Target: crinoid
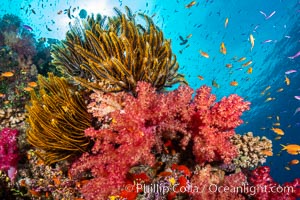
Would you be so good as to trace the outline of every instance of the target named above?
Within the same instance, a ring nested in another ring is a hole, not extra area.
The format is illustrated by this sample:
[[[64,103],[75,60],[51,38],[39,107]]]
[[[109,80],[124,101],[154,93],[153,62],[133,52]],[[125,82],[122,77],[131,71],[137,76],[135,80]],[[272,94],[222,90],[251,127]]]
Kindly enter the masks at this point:
[[[83,98],[79,91],[76,87],[70,84],[63,78],[55,77],[52,73],[47,74],[49,76],[48,80],[40,75],[38,77],[38,82],[40,87],[39,92],[31,92],[31,101],[26,107],[28,117],[27,121],[29,124],[27,135],[28,142],[38,149],[38,155],[44,160],[46,164],[49,164],[63,160],[73,155],[87,151],[90,144],[90,140],[84,136],[84,130],[91,126],[91,115],[87,112],[85,103]]]
[[[171,50],[170,40],[165,40],[161,30],[155,26],[151,18],[143,14],[137,15],[144,19],[145,25],[138,24],[135,20],[136,16],[132,14],[128,7],[125,7],[126,15],[115,9],[117,16],[113,17],[109,17],[98,15],[96,17],[90,16],[80,24],[79,21],[70,27],[65,39],[60,45],[54,45],[52,50],[53,64],[57,66],[67,75],[71,76],[82,85],[91,89],[107,92],[114,92],[123,91],[134,92],[138,81],[145,81],[150,83],[159,90],[179,82],[186,83],[184,76],[176,72],[179,67],[175,56]]]

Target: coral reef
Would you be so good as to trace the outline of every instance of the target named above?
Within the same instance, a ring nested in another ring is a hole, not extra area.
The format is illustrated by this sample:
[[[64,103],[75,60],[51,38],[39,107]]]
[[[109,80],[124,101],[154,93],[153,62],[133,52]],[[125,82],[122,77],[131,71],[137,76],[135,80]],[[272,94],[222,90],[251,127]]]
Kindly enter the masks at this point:
[[[0,170],[2,170],[6,172],[11,181],[14,181],[15,178],[17,173],[17,167],[19,154],[18,150],[17,141],[18,131],[9,128],[5,128],[1,130],[0,135]]]
[[[76,90],[76,86],[71,85],[63,78],[56,77],[51,73],[49,73],[49,79],[41,77],[43,76],[38,76],[39,89],[39,93],[32,92],[31,97],[30,104],[25,107],[28,112],[28,119],[29,127],[27,132],[28,142],[37,148],[42,159],[48,164],[60,161],[78,153],[87,151],[90,144],[90,140],[84,136],[84,130],[90,126],[91,126],[91,116],[87,111],[83,96],[83,94]]]
[[[267,200],[271,199],[272,200],[282,199],[283,200],[289,199],[290,200],[295,200],[300,197],[300,178],[295,179],[293,182],[289,182],[282,185],[276,183],[270,175],[270,168],[267,166],[264,166],[260,167],[256,168],[258,169],[253,170],[249,178],[249,187],[255,187],[256,191],[250,195],[254,197],[254,199]],[[251,192],[249,188],[249,193]]]
[[[134,92],[138,81],[145,81],[150,83],[159,90],[178,82],[185,82],[183,75],[176,73],[179,67],[174,54],[172,54],[169,40],[164,39],[162,31],[159,30],[148,16],[140,14],[145,19],[147,27],[144,27],[136,23],[135,18],[126,6],[127,15],[123,14],[116,8],[117,16],[112,18],[99,15],[95,18],[92,16],[82,21],[83,27],[78,22],[73,25],[61,45],[54,45],[52,55],[54,59],[53,64],[61,68],[63,72],[72,77],[83,85],[90,88],[100,90],[105,92],[128,91]]]
[[[18,127],[20,129],[25,128],[25,123],[24,125],[25,117],[25,113],[23,110],[16,108],[3,108],[5,109],[0,109],[0,129],[7,127],[16,128]]]
[[[260,137],[258,136],[254,137],[252,132],[249,132],[243,135],[236,134],[231,138],[231,142],[238,148],[238,154],[239,156],[234,159],[233,162],[237,167],[246,168],[254,168],[261,164],[262,164],[266,161],[266,157],[272,155],[272,141],[268,139],[264,136]]]
[[[192,99],[193,89],[181,86],[176,90],[166,93],[157,93],[155,88],[150,83],[142,82],[138,82],[136,89],[136,97],[124,92],[113,95],[102,93],[102,98],[100,93],[93,95],[94,99],[102,100],[105,106],[109,102],[109,98],[112,98],[114,106],[107,114],[108,122],[105,126],[100,126],[98,130],[90,128],[85,131],[85,135],[91,137],[96,141],[91,153],[86,153],[72,166],[72,174],[76,175],[85,171],[91,170],[93,177],[81,190],[86,199],[102,199],[111,194],[116,194],[125,183],[127,174],[130,169],[136,165],[146,165],[150,167],[154,165],[155,159],[159,160],[164,151],[172,153],[172,149],[182,154],[179,162],[187,161],[193,163],[191,166],[196,164],[203,165],[207,162],[217,161],[226,163],[231,161],[237,154],[235,147],[229,140],[234,133],[235,126],[242,122],[239,118],[243,111],[248,109],[249,102],[243,102],[240,97],[233,95],[223,99],[219,102],[215,103],[215,97],[210,94],[210,88],[204,86],[197,90],[196,97]],[[96,109],[90,109],[94,116],[103,118],[103,112],[98,112],[104,106],[98,102],[92,101],[89,107],[93,107]],[[195,159],[184,156],[189,154],[195,156]],[[167,150],[167,146],[172,146],[171,151]],[[232,115],[231,109],[236,112]],[[206,98],[210,98],[209,102]],[[224,123],[226,119],[228,123]]]

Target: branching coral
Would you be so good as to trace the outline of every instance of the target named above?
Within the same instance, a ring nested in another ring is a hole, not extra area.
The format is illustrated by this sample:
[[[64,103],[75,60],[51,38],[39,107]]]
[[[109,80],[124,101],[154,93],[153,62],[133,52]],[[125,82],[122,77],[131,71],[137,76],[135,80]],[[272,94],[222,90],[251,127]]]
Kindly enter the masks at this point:
[[[81,94],[77,90],[75,93],[75,86],[69,84],[65,79],[56,77],[52,74],[50,72],[48,80],[40,76],[38,77],[40,88],[38,95],[32,91],[30,105],[25,106],[28,112],[28,122],[30,126],[27,135],[29,143],[41,150],[39,156],[48,164],[63,160],[77,153],[87,151],[90,143],[90,140],[84,136],[84,130],[91,125],[91,115],[87,112],[84,100]]]
[[[252,132],[249,132],[244,135],[240,135],[238,134],[234,135],[231,139],[232,143],[238,148],[239,153],[238,157],[233,160],[233,162],[237,167],[246,168],[252,168],[256,167],[260,164],[262,164],[266,161],[266,157],[272,155],[272,141],[263,136],[264,137],[260,137],[258,136],[254,137]]]
[[[175,55],[172,53],[169,40],[164,39],[163,34],[153,23],[149,17],[141,14],[147,24],[146,28],[136,23],[135,18],[127,7],[127,16],[116,9],[118,17],[108,18],[97,15],[96,19],[92,16],[83,21],[83,27],[76,23],[67,34],[66,39],[61,45],[54,45],[52,55],[54,59],[53,63],[59,67],[65,72],[83,85],[90,88],[107,92],[120,91],[130,91],[134,92],[138,81],[145,81],[150,83],[159,90],[178,82],[185,82],[183,76],[177,73],[178,67]]]

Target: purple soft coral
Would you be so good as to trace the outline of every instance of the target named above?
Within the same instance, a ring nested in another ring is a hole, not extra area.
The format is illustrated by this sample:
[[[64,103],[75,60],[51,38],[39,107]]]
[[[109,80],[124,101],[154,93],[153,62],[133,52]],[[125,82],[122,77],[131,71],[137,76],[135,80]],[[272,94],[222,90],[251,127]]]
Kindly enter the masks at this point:
[[[16,177],[17,169],[16,169],[18,161],[18,153],[17,138],[18,132],[19,131],[8,128],[4,128],[0,133],[0,170],[2,170],[6,171],[12,182],[15,178]]]

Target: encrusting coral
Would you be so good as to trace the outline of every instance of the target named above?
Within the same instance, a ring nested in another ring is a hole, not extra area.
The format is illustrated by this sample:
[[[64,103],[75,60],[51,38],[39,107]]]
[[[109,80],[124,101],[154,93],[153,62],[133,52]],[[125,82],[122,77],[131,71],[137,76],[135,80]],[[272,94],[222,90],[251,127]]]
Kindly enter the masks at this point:
[[[266,160],[267,155],[268,156],[272,156],[272,141],[268,139],[264,136],[260,137],[258,136],[254,137],[252,132],[249,132],[243,135],[236,134],[231,138],[231,142],[236,146],[239,152],[239,156],[233,160],[233,163],[237,166],[235,167],[248,168],[254,168],[258,166],[259,164],[263,164]]]
[[[78,22],[71,26],[71,30],[67,33],[65,42],[64,40],[61,45],[54,45],[52,50],[53,64],[57,66],[84,86],[94,89],[106,92],[127,91],[134,92],[138,81],[143,81],[151,83],[158,91],[175,83],[181,82],[186,83],[182,75],[177,72],[179,66],[176,60],[176,56],[172,53],[169,40],[164,39],[162,31],[156,27],[148,16],[140,14],[145,20],[147,27],[144,27],[136,23],[135,18],[126,6],[127,16],[123,14],[117,9],[115,9],[118,15],[112,18],[103,17],[99,14],[95,19],[93,16],[86,19],[86,21],[82,21],[83,26]]]
[[[90,144],[90,140],[84,136],[84,130],[91,126],[91,115],[87,112],[85,103],[82,94],[78,91],[76,91],[75,86],[71,85],[63,78],[56,77],[50,72],[48,80],[39,75],[38,77],[38,81],[40,88],[38,93],[32,92],[30,104],[26,106],[28,113],[28,118],[27,120],[30,126],[27,132],[28,142],[34,146],[39,150],[39,154],[46,164],[50,164],[67,158],[78,153],[79,152],[86,152]]]

